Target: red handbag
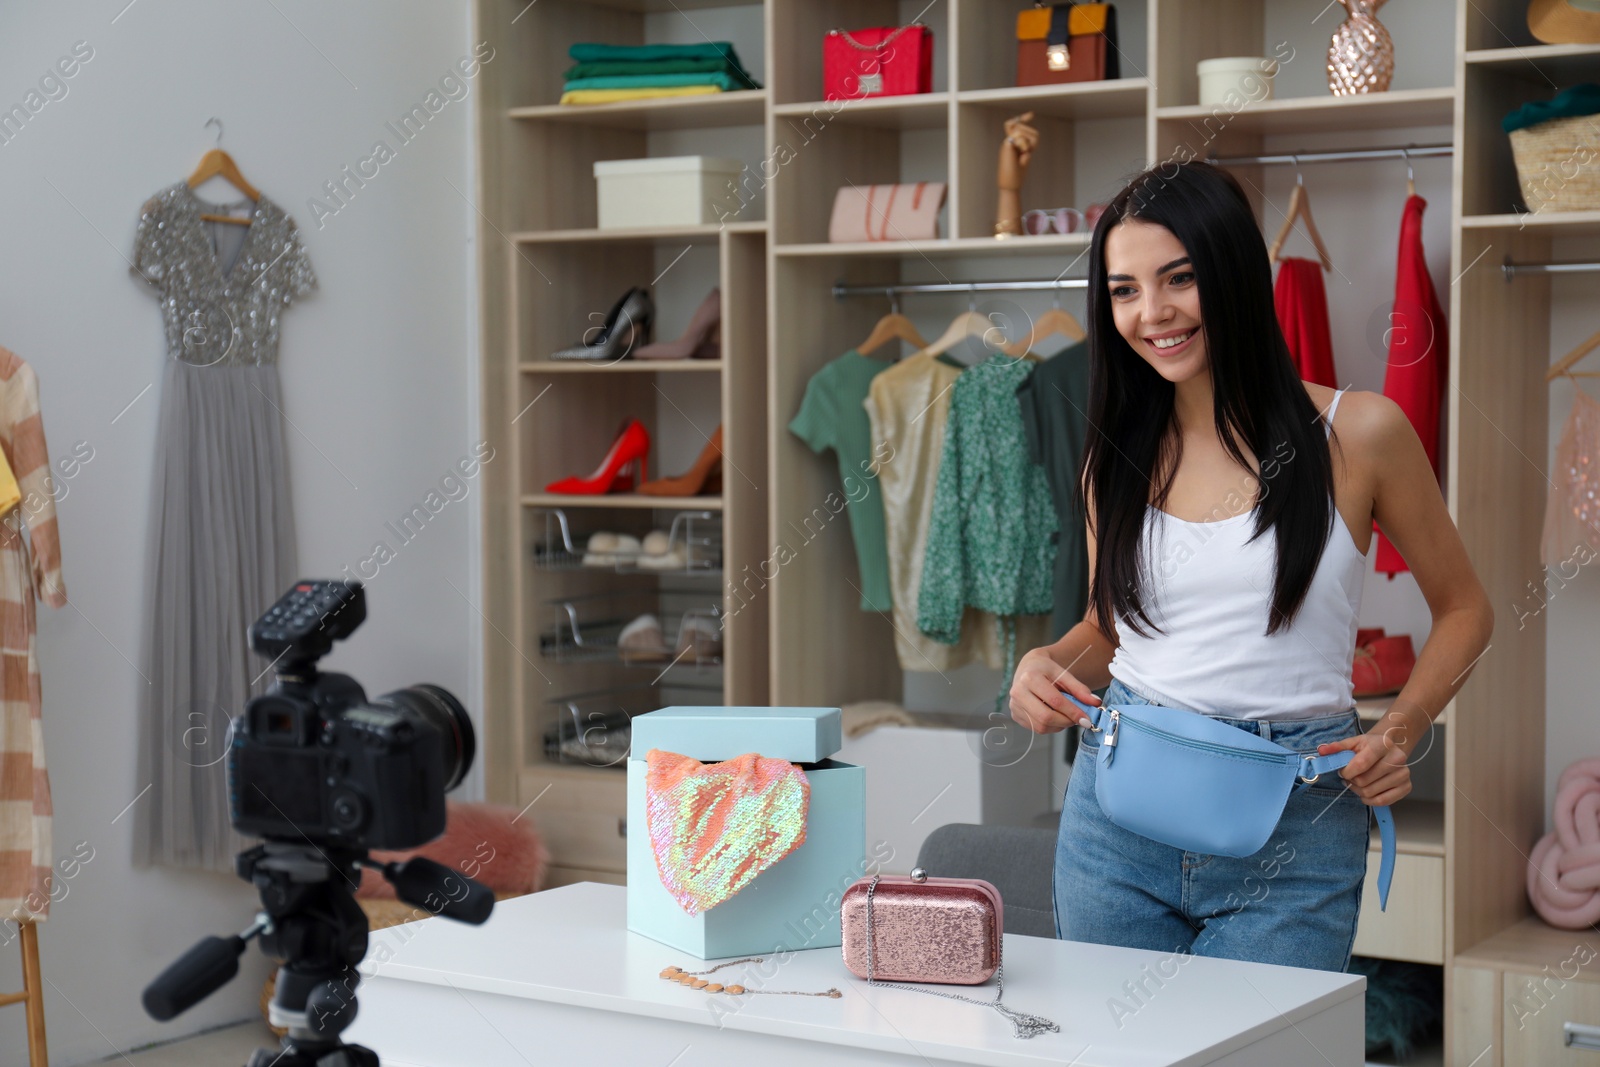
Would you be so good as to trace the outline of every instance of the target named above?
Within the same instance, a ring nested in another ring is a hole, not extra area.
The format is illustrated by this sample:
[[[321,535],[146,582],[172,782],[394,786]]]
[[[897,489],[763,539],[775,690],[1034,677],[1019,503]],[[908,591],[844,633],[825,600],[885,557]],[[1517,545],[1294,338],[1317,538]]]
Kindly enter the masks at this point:
[[[830,30],[824,39],[823,58],[824,100],[840,100],[931,92],[932,79],[932,29],[923,24],[914,23],[899,27],[875,27],[848,31],[841,29]]]

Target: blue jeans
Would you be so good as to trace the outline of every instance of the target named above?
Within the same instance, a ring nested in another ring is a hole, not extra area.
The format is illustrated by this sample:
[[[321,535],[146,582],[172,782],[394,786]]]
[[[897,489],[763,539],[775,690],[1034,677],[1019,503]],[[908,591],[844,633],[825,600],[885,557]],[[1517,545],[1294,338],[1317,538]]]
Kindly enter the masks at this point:
[[[1334,971],[1347,970],[1355,936],[1368,855],[1369,808],[1335,772],[1291,794],[1271,840],[1254,855],[1242,858],[1201,854],[1174,848],[1117,826],[1105,816],[1094,791],[1102,735],[1084,729],[1063,805],[1054,865],[1054,905],[1057,937],[1087,942]],[[1264,721],[1214,717],[1302,753],[1315,754],[1317,745],[1352,737],[1362,729],[1354,707],[1346,713],[1309,719]],[[1155,704],[1114,679],[1101,701],[1105,705]]]

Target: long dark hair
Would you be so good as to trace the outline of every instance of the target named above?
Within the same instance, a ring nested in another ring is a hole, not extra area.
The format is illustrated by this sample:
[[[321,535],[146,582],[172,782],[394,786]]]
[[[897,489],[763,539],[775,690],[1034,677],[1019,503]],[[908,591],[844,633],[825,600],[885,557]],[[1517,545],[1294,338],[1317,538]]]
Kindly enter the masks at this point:
[[[1272,529],[1276,542],[1276,577],[1264,633],[1270,635],[1290,624],[1302,604],[1335,521],[1331,455],[1321,419],[1298,374],[1276,318],[1269,258],[1249,201],[1232,175],[1203,161],[1161,164],[1134,177],[1109,203],[1092,234],[1088,283],[1090,410],[1079,488],[1093,494],[1097,555],[1088,595],[1104,630],[1119,616],[1142,636],[1149,636],[1140,623],[1161,631],[1146,612],[1140,555],[1152,484],[1156,487],[1154,506],[1164,509],[1181,456],[1181,435],[1174,414],[1175,388],[1127,344],[1115,325],[1107,280],[1105,241],[1110,228],[1129,217],[1164,226],[1183,244],[1195,274],[1214,396],[1213,422],[1225,449],[1244,469],[1251,470],[1234,437],[1245,442],[1258,461],[1258,505],[1251,541]]]

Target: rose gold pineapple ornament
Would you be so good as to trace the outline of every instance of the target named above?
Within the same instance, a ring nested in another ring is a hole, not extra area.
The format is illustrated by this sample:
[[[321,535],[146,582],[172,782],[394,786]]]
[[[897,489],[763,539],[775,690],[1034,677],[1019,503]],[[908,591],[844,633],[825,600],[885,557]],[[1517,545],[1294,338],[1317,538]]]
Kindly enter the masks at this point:
[[[1339,0],[1349,14],[1332,35],[1328,52],[1327,67],[1329,89],[1334,96],[1388,91],[1394,68],[1394,53],[1392,40],[1387,30],[1377,19],[1376,12],[1386,0]]]

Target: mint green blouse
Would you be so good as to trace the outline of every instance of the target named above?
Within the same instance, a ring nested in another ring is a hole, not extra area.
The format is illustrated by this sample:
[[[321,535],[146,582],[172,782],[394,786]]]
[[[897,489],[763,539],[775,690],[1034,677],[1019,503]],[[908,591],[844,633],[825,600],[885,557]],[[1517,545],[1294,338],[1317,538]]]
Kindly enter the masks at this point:
[[[926,636],[950,645],[959,641],[962,613],[966,604],[1002,617],[1006,646],[1005,687],[1015,666],[1014,616],[1052,612],[1058,519],[1045,470],[1031,461],[1016,389],[1034,372],[1035,362],[997,353],[963,373],[953,386],[919,592],[918,627]]]

